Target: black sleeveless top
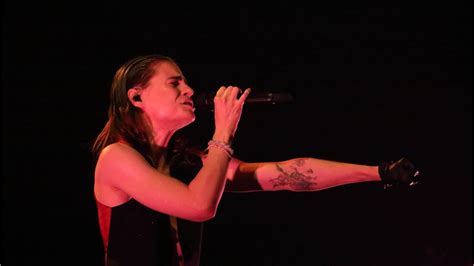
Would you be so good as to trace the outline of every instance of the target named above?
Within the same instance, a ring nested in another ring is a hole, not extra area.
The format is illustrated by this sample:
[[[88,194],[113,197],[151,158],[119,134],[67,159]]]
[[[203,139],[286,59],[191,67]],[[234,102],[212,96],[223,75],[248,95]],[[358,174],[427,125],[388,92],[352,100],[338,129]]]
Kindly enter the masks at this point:
[[[177,266],[179,260],[176,245],[177,238],[175,236],[176,232],[171,225],[169,215],[157,212],[141,204],[132,198],[128,202],[112,208],[104,205],[97,201],[100,228],[105,250],[105,265],[110,266],[118,265],[123,266]],[[177,224],[180,244],[182,251],[185,266],[199,266],[200,258],[203,223],[189,221],[177,218]],[[176,177],[187,184],[193,179],[202,166],[200,157],[187,155],[183,157],[175,156],[171,162],[170,172],[173,177]]]

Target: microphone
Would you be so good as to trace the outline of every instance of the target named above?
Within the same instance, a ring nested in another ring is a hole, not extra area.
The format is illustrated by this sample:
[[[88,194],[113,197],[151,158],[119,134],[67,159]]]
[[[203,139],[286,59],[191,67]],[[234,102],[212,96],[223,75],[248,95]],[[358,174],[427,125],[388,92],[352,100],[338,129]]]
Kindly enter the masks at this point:
[[[282,104],[293,103],[294,99],[292,95],[288,93],[263,92],[256,92],[252,91],[247,98],[245,102],[246,105],[260,106],[264,106]],[[196,108],[202,109],[213,110],[214,108],[214,98],[216,93],[214,90],[209,92],[205,92],[201,93],[197,96],[195,100],[195,104]]]

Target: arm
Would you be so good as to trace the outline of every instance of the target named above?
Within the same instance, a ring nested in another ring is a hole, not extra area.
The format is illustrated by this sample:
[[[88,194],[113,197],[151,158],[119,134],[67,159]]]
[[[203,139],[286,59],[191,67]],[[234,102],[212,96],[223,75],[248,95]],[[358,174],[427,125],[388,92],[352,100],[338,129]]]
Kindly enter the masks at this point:
[[[214,217],[225,185],[225,174],[228,167],[229,159],[225,151],[218,147],[214,146],[209,147],[208,159],[191,183],[187,185],[166,174],[166,170],[159,171],[151,166],[140,153],[128,145],[120,143],[114,143],[105,148],[101,153],[96,166],[95,177],[95,194],[98,199],[107,192],[114,191],[108,194],[118,195],[122,198],[133,198],[142,204],[154,210],[184,219],[195,221],[203,221]],[[213,136],[214,140],[226,143],[231,142],[237,128],[244,102],[250,91],[246,90],[239,99],[237,99],[238,87],[221,87],[214,98],[215,114],[215,132]]]
[[[157,211],[181,218],[196,221],[203,221],[212,218],[215,214],[223,189],[225,181],[225,173],[229,160],[224,151],[215,148],[209,149],[208,160],[191,183],[187,185],[174,178],[163,173],[152,167],[136,150],[125,144],[116,143],[107,147],[101,154],[97,163],[95,174],[96,183],[95,192],[100,195],[100,189],[106,187],[122,192],[135,199],[144,205]]]
[[[243,162],[237,159],[233,159],[228,165],[226,191],[233,192],[272,191],[282,190],[299,191],[315,191],[352,183],[375,181],[381,181],[378,171],[378,167],[331,161],[312,158],[297,158],[279,162],[271,162],[251,163]]]

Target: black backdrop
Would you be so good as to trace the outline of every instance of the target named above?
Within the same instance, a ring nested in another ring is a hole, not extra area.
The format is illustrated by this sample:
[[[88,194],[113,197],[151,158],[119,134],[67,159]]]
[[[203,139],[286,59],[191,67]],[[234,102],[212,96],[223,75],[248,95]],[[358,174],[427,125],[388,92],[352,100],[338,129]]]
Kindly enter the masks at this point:
[[[101,265],[102,252],[93,194],[93,162],[88,148],[105,122],[109,87],[114,72],[123,62],[136,55],[159,53],[176,58],[196,93],[228,85],[251,87],[256,91],[292,93],[296,102],[288,105],[246,107],[235,140],[236,156],[246,161],[274,161],[303,156],[365,164],[376,164],[382,160],[408,156],[420,168],[422,181],[416,188],[385,191],[377,183],[363,183],[339,187],[314,193],[269,192],[224,195],[215,218],[206,222],[202,265],[472,265],[471,193],[472,125],[471,75],[472,65],[471,4],[455,3],[396,6],[353,6],[345,4],[313,7],[288,1],[276,1],[266,4],[222,2],[207,5],[192,3],[82,3],[31,3],[2,1],[2,265]],[[182,132],[204,144],[212,134],[212,114],[199,110],[197,121]]]

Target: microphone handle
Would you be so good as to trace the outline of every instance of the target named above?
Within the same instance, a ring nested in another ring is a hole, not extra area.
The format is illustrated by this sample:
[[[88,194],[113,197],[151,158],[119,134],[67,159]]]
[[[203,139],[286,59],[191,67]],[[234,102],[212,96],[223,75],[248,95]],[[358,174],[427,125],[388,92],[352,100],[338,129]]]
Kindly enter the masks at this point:
[[[245,102],[251,105],[255,104],[257,105],[262,104],[262,105],[282,103],[290,103],[294,101],[293,96],[288,93],[284,93],[262,92],[257,92],[255,93],[251,93],[248,97]],[[201,94],[196,100],[197,105],[201,107],[209,108],[213,109],[213,104],[214,106],[213,100],[216,92],[209,92],[211,93]]]
[[[257,93],[253,95],[252,94],[247,98],[245,102],[248,103],[268,103],[272,104],[283,103],[290,103],[294,101],[294,100],[291,94],[285,93],[274,93],[271,92],[267,93]]]

